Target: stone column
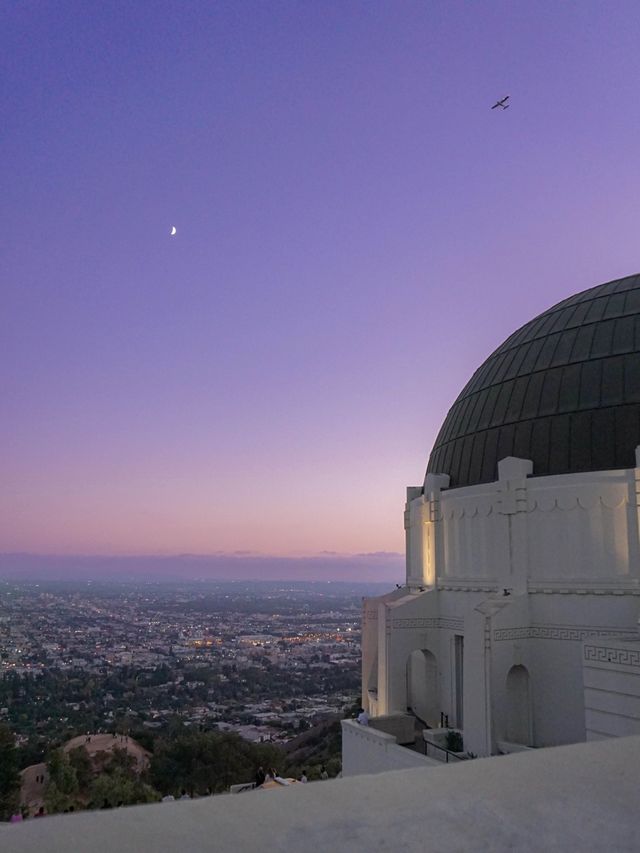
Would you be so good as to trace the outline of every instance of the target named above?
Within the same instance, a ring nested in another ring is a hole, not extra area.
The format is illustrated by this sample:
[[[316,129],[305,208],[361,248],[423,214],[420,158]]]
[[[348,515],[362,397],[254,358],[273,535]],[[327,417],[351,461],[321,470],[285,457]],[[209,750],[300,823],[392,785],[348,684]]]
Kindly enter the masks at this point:
[[[449,486],[449,476],[440,474],[427,474],[423,487],[407,487],[407,502],[405,510],[406,548],[406,570],[407,586],[412,589],[435,585],[439,549],[440,507],[440,491]]]
[[[498,462],[498,473],[499,489],[497,503],[497,512],[508,517],[508,546],[509,550],[508,565],[502,567],[500,582],[504,587],[515,593],[526,593],[528,576],[527,519],[527,488],[526,477],[533,472],[533,464],[531,460],[508,457]]]
[[[388,623],[388,608],[385,602],[378,603],[377,624],[378,672],[377,684],[378,688],[378,715],[384,715],[388,713],[389,703],[388,704],[389,692],[389,656],[390,626]]]
[[[442,520],[440,504],[441,490],[448,488],[450,480],[449,476],[444,474],[427,474],[424,483],[424,493],[426,504],[426,511],[423,523],[423,564],[422,581],[425,586],[435,586],[439,571],[439,565],[442,553]]]
[[[378,605],[375,599],[364,599],[363,603],[361,648],[362,652],[362,705],[372,717],[377,715],[378,661],[378,638],[377,631]]]
[[[494,752],[494,741],[492,705],[493,701],[492,690],[493,616],[512,602],[510,597],[493,596],[480,603],[465,617],[465,650],[467,649],[465,665],[464,704],[464,735],[465,749],[479,756],[491,756]]]
[[[422,492],[422,487],[407,487],[407,497],[404,514],[404,521],[406,548],[406,582],[408,586],[421,585],[422,567],[422,523],[424,511],[424,498]]]

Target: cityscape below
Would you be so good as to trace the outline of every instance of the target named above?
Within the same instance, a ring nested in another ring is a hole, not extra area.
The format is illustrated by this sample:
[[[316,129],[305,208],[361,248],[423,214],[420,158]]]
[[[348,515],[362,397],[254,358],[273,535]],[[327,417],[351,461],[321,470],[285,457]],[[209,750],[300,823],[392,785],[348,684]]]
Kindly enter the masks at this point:
[[[341,711],[358,694],[360,678],[360,601],[375,585],[312,583],[174,583],[47,582],[3,582],[0,595],[0,715],[14,728],[21,744],[60,739],[87,731],[140,728],[159,729],[177,716],[188,725],[217,725],[254,741],[285,741],[297,731]]]
[[[12,759],[21,775],[21,801],[24,815],[141,802],[189,791],[188,796],[219,792],[252,779],[258,764],[278,765],[278,772],[313,778],[340,773],[339,720],[357,709],[361,674],[360,619],[362,597],[381,592],[384,585],[319,582],[22,581],[0,580],[0,728],[13,733]],[[183,761],[187,743],[216,757],[181,769],[165,770],[166,749],[177,751]]]

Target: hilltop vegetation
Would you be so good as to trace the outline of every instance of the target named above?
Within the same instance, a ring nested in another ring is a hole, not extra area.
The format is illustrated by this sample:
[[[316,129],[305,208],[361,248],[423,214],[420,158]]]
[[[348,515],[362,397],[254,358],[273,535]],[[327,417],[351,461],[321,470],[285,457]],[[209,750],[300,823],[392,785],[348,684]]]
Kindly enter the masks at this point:
[[[20,777],[18,771],[19,766],[18,752],[16,748],[13,735],[6,725],[0,723],[0,820],[7,820],[17,807],[19,798]]]
[[[43,806],[48,814],[153,802],[167,795],[203,796],[227,791],[231,785],[253,781],[258,768],[275,768],[281,776],[299,778],[304,771],[310,781],[319,779],[322,767],[333,777],[340,772],[340,721],[325,723],[311,728],[285,746],[272,743],[252,743],[233,733],[214,730],[200,731],[174,720],[161,734],[140,731],[140,742],[133,736],[111,740],[112,735],[94,736],[78,746],[71,744],[50,749],[38,776],[45,774],[46,781],[36,798],[26,797],[32,812]],[[13,737],[7,727],[0,727],[0,818],[5,820],[18,809],[21,779],[17,771],[19,752],[13,744]],[[96,739],[109,742],[109,748],[95,750]],[[138,757],[144,753],[144,762]]]

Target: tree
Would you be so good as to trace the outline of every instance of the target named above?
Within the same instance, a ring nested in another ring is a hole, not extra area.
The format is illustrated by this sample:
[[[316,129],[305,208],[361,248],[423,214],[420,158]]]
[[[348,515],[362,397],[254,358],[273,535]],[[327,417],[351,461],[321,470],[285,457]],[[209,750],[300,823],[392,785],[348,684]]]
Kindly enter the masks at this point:
[[[44,798],[47,811],[51,814],[67,810],[71,805],[75,803],[79,788],[77,775],[75,767],[71,764],[68,754],[62,749],[56,749],[51,753],[47,762],[49,777]]]
[[[153,802],[160,799],[159,793],[136,777],[130,775],[122,768],[118,767],[111,773],[103,773],[92,782],[90,793],[90,804],[92,808],[113,807],[121,805],[128,805]]]
[[[93,767],[91,759],[86,749],[81,745],[69,751],[68,755],[68,759],[71,766],[75,771],[79,790],[84,791],[89,787],[94,775]]]
[[[74,802],[73,798],[59,789],[55,782],[49,781],[47,784],[44,795],[44,803],[48,814],[54,814],[67,811]]]
[[[268,744],[251,744],[234,734],[215,732],[193,732],[189,731],[172,738],[158,741],[151,763],[150,774],[154,786],[164,794],[178,791],[184,788],[191,793],[220,792],[226,790],[231,784],[252,780],[258,766],[283,766],[284,754],[279,748]]]
[[[0,723],[0,820],[8,820],[17,808],[19,803],[20,781],[18,770],[18,757],[13,734],[6,725]]]

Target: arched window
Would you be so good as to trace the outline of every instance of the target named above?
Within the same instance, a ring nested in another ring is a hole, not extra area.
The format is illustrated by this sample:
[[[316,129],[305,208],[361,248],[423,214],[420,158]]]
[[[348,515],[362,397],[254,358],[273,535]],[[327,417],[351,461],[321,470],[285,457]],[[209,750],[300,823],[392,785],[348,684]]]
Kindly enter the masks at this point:
[[[531,720],[531,709],[530,680],[527,668],[521,665],[516,665],[509,670],[506,681],[507,703],[507,726],[506,737],[507,741],[524,745],[531,746],[533,740]]]

